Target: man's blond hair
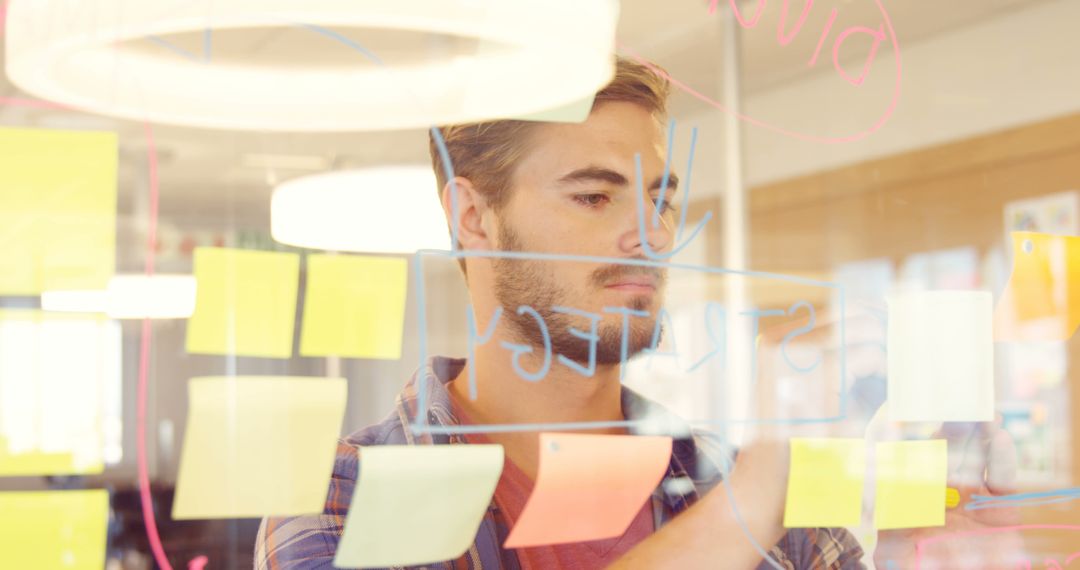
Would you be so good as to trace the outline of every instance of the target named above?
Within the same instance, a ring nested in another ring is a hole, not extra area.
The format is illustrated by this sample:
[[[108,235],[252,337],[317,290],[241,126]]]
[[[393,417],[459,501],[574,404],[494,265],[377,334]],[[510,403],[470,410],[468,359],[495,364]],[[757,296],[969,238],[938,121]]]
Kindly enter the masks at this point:
[[[497,120],[491,121],[439,127],[455,175],[469,179],[488,204],[497,211],[506,203],[515,167],[527,150],[529,133],[540,123],[520,120]],[[666,105],[670,89],[669,82],[647,66],[629,59],[616,57],[614,78],[594,97],[593,108],[608,102],[630,102],[644,107],[660,120],[666,118]],[[433,134],[429,134],[429,149],[440,195],[448,182],[442,158]],[[461,264],[464,271],[464,259]]]

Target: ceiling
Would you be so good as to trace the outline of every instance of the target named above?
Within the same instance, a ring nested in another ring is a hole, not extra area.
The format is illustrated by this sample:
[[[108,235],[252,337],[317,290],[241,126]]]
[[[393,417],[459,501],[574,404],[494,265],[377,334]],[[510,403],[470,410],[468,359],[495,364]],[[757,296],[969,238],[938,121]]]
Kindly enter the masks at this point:
[[[269,197],[275,182],[319,170],[361,165],[427,161],[427,133],[423,130],[328,134],[228,132],[160,125],[153,128],[159,157],[162,217],[178,224],[209,225],[228,218],[238,225],[268,226]],[[707,94],[719,94],[720,19],[730,14],[728,3],[722,0],[715,15],[707,14],[708,0],[623,0],[618,29],[619,42],[666,68],[674,76]],[[747,96],[790,82],[831,64],[831,54],[823,52],[815,69],[806,67],[833,8],[838,12],[832,33],[854,25],[875,25],[882,20],[875,0],[816,0],[800,33],[786,47],[778,44],[776,33],[784,0],[766,0],[760,23],[742,33],[742,89]],[[213,37],[215,64],[248,62],[279,66],[344,65],[353,57],[357,66],[372,63],[299,27],[220,32]],[[1046,0],[883,0],[901,46]],[[135,172],[145,168],[146,140],[142,126],[133,122],[62,111],[7,107],[0,109],[0,125],[115,130],[121,133],[123,171],[129,182],[141,178]],[[467,40],[424,37],[420,34],[395,34],[374,30],[342,30],[388,61],[408,62],[420,57],[437,57],[441,49],[470,50]],[[166,37],[172,46],[194,53],[201,49],[201,33]],[[139,185],[122,182],[121,210],[137,208]],[[0,75],[0,97],[27,97]],[[788,22],[797,17],[803,2],[792,0]],[[159,43],[145,41],[137,47],[148,51],[166,49]],[[756,2],[744,2],[744,18],[753,14]],[[678,97],[672,115],[680,114]]]

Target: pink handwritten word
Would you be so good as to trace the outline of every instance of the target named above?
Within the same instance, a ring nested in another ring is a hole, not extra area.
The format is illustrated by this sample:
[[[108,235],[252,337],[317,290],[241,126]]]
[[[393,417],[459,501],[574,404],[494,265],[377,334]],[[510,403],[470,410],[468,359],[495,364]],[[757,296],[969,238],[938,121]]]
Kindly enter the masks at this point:
[[[963,537],[990,536],[1016,532],[1039,530],[1060,531],[1070,531],[1074,533],[1080,533],[1080,525],[1030,524],[1032,525],[1019,525],[950,533],[939,535],[918,541],[916,549],[915,569],[921,570],[924,557],[928,557],[928,551],[934,544]],[[1043,563],[1046,570],[1061,570],[1076,560],[1080,560],[1080,552],[1076,552],[1064,558],[1064,565],[1052,558],[1046,558]],[[1034,570],[1031,560],[1021,560],[1016,562],[1018,570]]]
[[[1048,558],[1044,559],[1044,570],[1064,570],[1075,560],[1080,559],[1080,550],[1068,556],[1063,564],[1052,558]],[[1029,560],[1025,560],[1018,564],[1018,570],[1034,570],[1032,562]]]
[[[852,134],[839,136],[822,136],[794,131],[729,109],[721,103],[703,94],[653,65],[643,57],[627,46],[619,44],[618,48],[632,58],[668,80],[672,85],[699,100],[726,113],[732,114],[749,124],[801,140],[826,144],[850,143],[860,140],[881,129],[892,116],[899,102],[902,71],[900,48],[891,20],[880,0],[873,0],[882,17],[882,23],[875,29],[859,26],[848,27],[837,35],[832,46],[834,67],[841,77],[854,86],[861,86],[867,77],[880,45],[887,37],[892,45],[895,64],[895,78],[890,100],[884,111],[869,128]],[[861,73],[856,77],[850,76],[839,64],[840,49],[846,40],[854,34],[868,34],[874,39]],[[783,4],[777,32],[778,43],[782,46],[788,45],[797,35],[805,23],[815,0],[804,0],[803,8],[791,31],[787,31],[790,0],[782,0]],[[734,16],[742,27],[748,29],[755,27],[760,19],[767,0],[759,0],[753,15],[748,18],[738,9],[736,0],[729,0]],[[806,65],[814,67],[831,31],[839,10],[834,8],[825,27],[822,31],[816,49]],[[711,0],[709,12],[714,13],[720,0]]]
[[[886,38],[883,23],[876,30],[861,26],[849,27],[839,34],[833,44],[833,61],[835,70],[846,80],[853,85],[858,86],[862,84],[868,74],[881,42]],[[861,74],[853,78],[846,73],[839,62],[839,54],[841,46],[848,37],[856,33],[868,34],[874,39]],[[805,0],[802,10],[791,32],[787,34],[785,31],[789,8],[789,0],[783,0],[777,32],[778,43],[782,46],[788,45],[797,35],[803,26],[813,6],[814,0]],[[729,0],[729,4],[736,19],[743,28],[749,29],[756,26],[764,10],[767,0],[759,0],[753,16],[749,19],[744,18],[736,0]],[[813,55],[808,62],[808,67],[814,66],[838,15],[838,9],[833,8],[828,21],[822,32]],[[709,14],[715,13],[719,0],[710,0]]]

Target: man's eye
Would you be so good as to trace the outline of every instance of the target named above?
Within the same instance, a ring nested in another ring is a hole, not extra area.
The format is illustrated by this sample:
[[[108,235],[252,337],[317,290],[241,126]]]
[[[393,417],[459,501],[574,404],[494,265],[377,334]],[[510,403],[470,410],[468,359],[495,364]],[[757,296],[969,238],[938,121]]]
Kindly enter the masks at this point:
[[[579,194],[574,196],[574,199],[585,206],[594,207],[598,206],[608,200],[607,194],[593,194]]]
[[[655,207],[659,210],[660,214],[672,213],[676,211],[676,207],[670,201],[664,200],[662,201],[658,198],[654,198],[653,201]]]

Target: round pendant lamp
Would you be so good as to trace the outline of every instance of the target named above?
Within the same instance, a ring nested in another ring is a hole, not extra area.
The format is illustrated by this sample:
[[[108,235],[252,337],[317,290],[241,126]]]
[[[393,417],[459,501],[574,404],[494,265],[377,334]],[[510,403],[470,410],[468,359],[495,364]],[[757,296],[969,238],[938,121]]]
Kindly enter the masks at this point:
[[[159,123],[227,129],[285,131],[347,131],[402,129],[525,115],[563,106],[589,97],[612,78],[617,0],[145,0],[9,0],[6,35],[6,73],[18,87],[38,97],[110,116]],[[246,33],[287,28],[299,54],[277,54],[285,59],[277,65],[237,48]],[[393,44],[397,35],[421,39],[422,53],[369,50],[363,46],[365,38]],[[204,35],[201,51],[175,49],[170,39]]]

